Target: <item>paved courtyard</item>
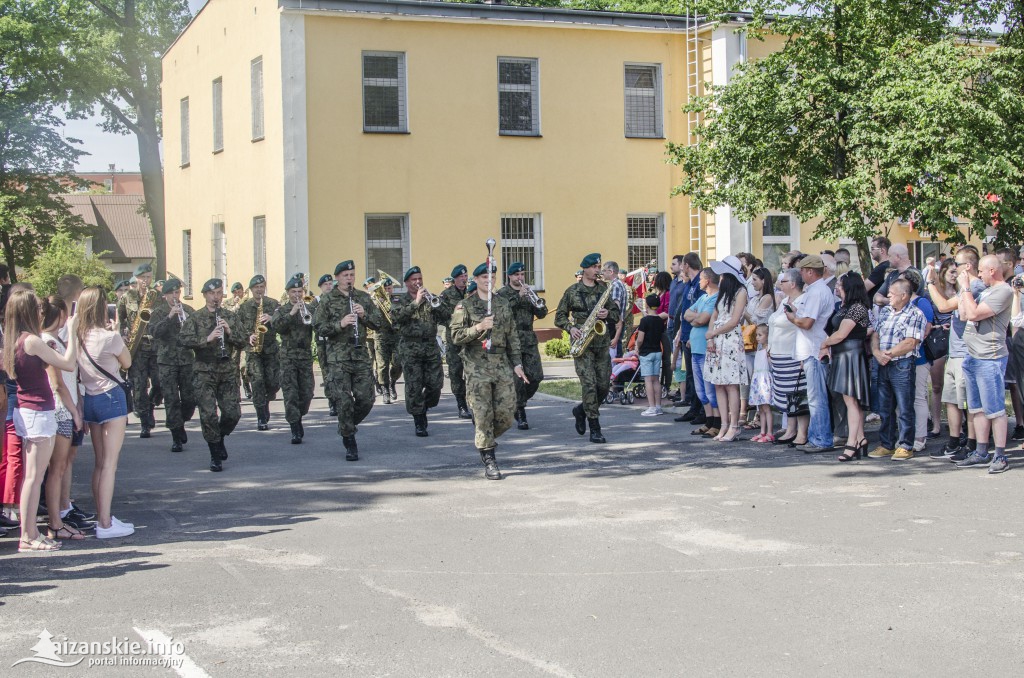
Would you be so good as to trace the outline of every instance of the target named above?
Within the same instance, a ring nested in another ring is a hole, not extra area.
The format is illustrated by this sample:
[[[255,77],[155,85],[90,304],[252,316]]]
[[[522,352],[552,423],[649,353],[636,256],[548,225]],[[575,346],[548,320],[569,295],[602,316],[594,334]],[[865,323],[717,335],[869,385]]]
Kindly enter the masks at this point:
[[[565,401],[538,395],[529,432],[509,431],[498,449],[504,482],[484,481],[469,422],[456,419],[453,399],[446,395],[431,418],[430,439],[417,439],[403,404],[377,405],[359,432],[362,460],[347,464],[323,399],[316,399],[304,446],[291,446],[279,403],[275,403],[274,433],[257,433],[251,407],[229,442],[230,456],[221,475],[207,472],[208,454],[194,420],[185,454],[171,454],[166,429],[150,440],[128,439],[120,467],[115,514],[136,524],[137,533],[125,540],[68,542],[59,554],[17,554],[15,538],[0,539],[0,674],[11,676],[633,676],[1010,676],[1024,673],[1024,464],[1015,448],[1011,472],[998,477],[927,458],[837,464],[833,458],[755,444],[698,442],[669,417],[640,419],[638,407],[606,406],[603,421],[608,445],[591,445],[575,434]],[[44,628],[58,641],[164,640],[175,668],[88,665],[102,654],[56,653],[60,662],[84,661],[71,669],[18,660],[37,657]],[[76,465],[76,494],[87,507],[91,449],[85,446]]]

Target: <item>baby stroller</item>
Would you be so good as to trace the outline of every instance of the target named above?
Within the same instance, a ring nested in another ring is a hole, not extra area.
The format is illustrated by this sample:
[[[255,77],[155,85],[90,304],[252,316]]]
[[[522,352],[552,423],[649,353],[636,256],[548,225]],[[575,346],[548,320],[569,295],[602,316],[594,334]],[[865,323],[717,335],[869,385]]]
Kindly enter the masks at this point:
[[[627,345],[629,351],[621,358],[616,358],[617,364],[613,366],[613,372],[611,378],[611,388],[605,399],[606,404],[612,404],[617,401],[621,404],[632,404],[636,398],[645,399],[647,394],[644,382],[640,377],[639,360],[635,350],[636,335],[635,330]]]

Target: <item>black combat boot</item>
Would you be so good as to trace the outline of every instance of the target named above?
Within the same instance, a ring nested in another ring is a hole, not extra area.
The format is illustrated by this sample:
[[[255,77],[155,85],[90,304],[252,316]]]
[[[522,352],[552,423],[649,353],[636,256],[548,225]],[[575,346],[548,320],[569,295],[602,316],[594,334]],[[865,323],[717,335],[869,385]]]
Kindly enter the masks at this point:
[[[171,452],[178,453],[183,451],[183,448],[179,433],[179,429],[176,428],[171,430],[172,437],[172,441]]]
[[[225,444],[223,436],[222,439],[218,444],[218,448],[220,453],[220,457],[222,461],[228,459],[228,453]]]
[[[427,437],[428,435],[426,424],[426,419],[425,415],[414,415],[415,435],[418,437]]]
[[[457,397],[458,417],[462,419],[471,419],[472,415],[469,410],[465,398],[460,396],[461,397]]]
[[[383,387],[382,390],[383,400],[384,404],[391,404],[392,400],[390,391],[387,387]]]
[[[575,430],[580,435],[584,435],[586,431],[586,417],[582,403],[573,408],[572,413],[575,419]]]
[[[300,439],[301,438],[304,438],[304,429],[302,424],[301,417],[297,424]]]
[[[346,451],[346,461],[357,461],[359,458],[357,445],[355,435],[350,435],[348,436],[343,436],[343,441]]]
[[[529,430],[529,423],[528,423],[525,411],[525,407],[520,407],[516,409],[517,414],[516,419],[518,423],[518,430]]]
[[[188,444],[188,438],[186,430],[183,425],[182,427],[179,427],[178,432],[179,439],[182,444]]]
[[[269,430],[268,418],[264,406],[255,406],[257,417],[257,431],[265,431]]]
[[[390,390],[391,394],[391,398],[393,402],[397,402],[398,398],[398,396],[396,388],[396,383],[392,383]]]
[[[332,417],[337,417],[338,412],[336,406],[334,402],[330,402],[329,407],[329,416]]]
[[[155,411],[151,405],[148,415],[149,428],[152,429],[156,428]]]
[[[485,467],[485,478],[489,480],[501,480],[503,477],[496,463],[494,448],[489,450],[480,450],[481,459]]]
[[[296,445],[302,443],[302,436],[301,436],[298,423],[290,423],[291,435],[291,444]]]
[[[599,418],[589,418],[587,419],[590,429],[590,442],[597,443],[605,443],[607,439],[602,435]]]
[[[211,455],[210,470],[212,472],[222,472],[221,453],[218,443],[208,443]]]
[[[140,419],[140,423],[141,429],[139,437],[145,439],[151,438],[151,428],[149,424],[148,419],[144,414]]]

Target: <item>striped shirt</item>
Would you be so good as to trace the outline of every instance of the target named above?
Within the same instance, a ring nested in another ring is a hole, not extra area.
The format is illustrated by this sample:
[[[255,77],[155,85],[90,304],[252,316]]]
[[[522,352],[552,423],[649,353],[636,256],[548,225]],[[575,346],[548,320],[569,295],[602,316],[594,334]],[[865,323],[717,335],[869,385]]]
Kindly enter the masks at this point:
[[[924,340],[924,330],[927,322],[922,312],[914,304],[909,304],[897,313],[890,305],[882,308],[875,323],[874,328],[879,337],[879,350],[883,351],[890,350],[906,339],[918,339],[918,345],[908,354],[899,358],[908,357],[916,358],[919,354],[920,343]]]

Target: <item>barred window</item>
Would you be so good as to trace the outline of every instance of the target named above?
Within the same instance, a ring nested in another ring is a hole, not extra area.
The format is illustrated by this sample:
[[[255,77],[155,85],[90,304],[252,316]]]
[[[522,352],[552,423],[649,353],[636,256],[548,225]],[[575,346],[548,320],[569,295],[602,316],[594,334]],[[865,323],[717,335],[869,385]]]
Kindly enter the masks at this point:
[[[410,265],[408,214],[367,214],[365,218],[366,238],[366,255],[368,275],[376,276],[377,270],[382,270],[394,279],[396,289],[403,289],[402,276]]]
[[[191,298],[193,294],[192,241],[192,234],[191,230],[184,230],[182,233],[182,247],[183,295],[187,298]]]
[[[663,138],[661,107],[660,65],[639,65],[627,64],[624,71],[625,85],[624,93],[625,109],[625,137],[656,138]]]
[[[226,238],[225,225],[222,220],[213,223],[212,234],[212,262],[213,277],[218,278],[226,282]]]
[[[266,229],[266,216],[258,216],[253,218],[253,240],[254,262],[253,267],[254,273],[262,275],[266,278],[267,272]]]
[[[405,54],[390,52],[362,52],[363,80],[364,132],[408,132],[407,117],[406,74]]]
[[[213,104],[212,108],[213,118],[213,152],[216,153],[224,150],[223,124],[223,87],[222,78],[216,78],[212,84],[212,98]]]
[[[190,163],[189,118],[189,98],[185,97],[180,100],[180,138],[181,154],[180,167],[187,167]]]
[[[541,231],[541,214],[501,214],[500,232],[501,242],[501,266],[500,271],[503,276],[513,262],[521,262],[525,268],[525,282],[536,289],[543,289],[543,257]]]
[[[656,266],[660,266],[662,259],[663,240],[664,236],[663,215],[628,215],[627,220],[627,270],[633,271],[654,261]]]
[[[263,88],[263,65],[262,56],[252,59],[251,66],[251,107],[252,123],[251,138],[253,142],[264,139],[264,111]]]
[[[539,136],[540,132],[539,117],[539,92],[538,59],[498,57],[499,131],[500,135]]]

